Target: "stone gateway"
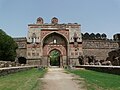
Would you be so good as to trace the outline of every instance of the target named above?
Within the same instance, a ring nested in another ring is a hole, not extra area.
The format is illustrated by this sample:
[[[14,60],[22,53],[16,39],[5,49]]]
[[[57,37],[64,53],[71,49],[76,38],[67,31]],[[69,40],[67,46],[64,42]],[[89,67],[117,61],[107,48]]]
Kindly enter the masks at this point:
[[[51,20],[51,23],[44,23],[44,22],[43,18],[39,17],[40,18],[37,18],[36,24],[29,24],[28,26],[28,30],[27,41],[24,37],[24,40],[22,41],[23,38],[18,38],[15,39],[18,44],[19,48],[19,50],[17,50],[18,56],[17,56],[18,58],[23,57],[27,58],[26,59],[26,63],[29,64],[48,66],[52,66],[53,65],[61,67],[72,64],[76,65],[79,64],[78,60],[78,56],[82,55],[83,54],[82,49],[82,43],[81,30],[80,32],[81,25],[76,23],[60,24],[59,25],[59,20],[55,17],[54,16]],[[58,54],[58,55],[53,62],[53,56],[55,56],[52,54]],[[26,40],[26,45],[25,43]]]

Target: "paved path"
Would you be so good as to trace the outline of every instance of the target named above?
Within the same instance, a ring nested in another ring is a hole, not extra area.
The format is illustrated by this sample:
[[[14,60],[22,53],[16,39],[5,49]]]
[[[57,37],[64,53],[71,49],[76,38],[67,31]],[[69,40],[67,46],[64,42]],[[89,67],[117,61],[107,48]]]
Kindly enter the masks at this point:
[[[44,90],[86,90],[85,87],[85,85],[83,79],[80,80],[79,78],[74,75],[65,73],[64,69],[60,68],[50,68],[49,67],[48,72],[43,79],[44,85]]]

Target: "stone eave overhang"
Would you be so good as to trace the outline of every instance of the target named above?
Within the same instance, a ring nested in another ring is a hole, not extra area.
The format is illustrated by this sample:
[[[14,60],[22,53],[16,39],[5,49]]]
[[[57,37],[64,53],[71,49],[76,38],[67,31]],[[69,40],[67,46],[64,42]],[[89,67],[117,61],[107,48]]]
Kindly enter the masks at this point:
[[[82,25],[74,23],[66,24],[48,24],[44,23],[46,24],[28,24],[28,26],[80,26]]]

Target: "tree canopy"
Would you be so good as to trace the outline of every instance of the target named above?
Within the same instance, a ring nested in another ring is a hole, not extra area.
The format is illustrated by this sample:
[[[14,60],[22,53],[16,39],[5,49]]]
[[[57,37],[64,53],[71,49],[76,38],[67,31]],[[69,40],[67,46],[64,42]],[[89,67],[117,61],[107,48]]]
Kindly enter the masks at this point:
[[[51,51],[50,55],[51,65],[54,66],[58,66],[59,64],[59,62],[60,52],[56,50],[52,50],[54,51]]]
[[[8,35],[1,29],[0,30],[0,60],[7,61],[14,61],[16,56],[16,52],[17,46],[16,42],[13,40],[13,38]]]

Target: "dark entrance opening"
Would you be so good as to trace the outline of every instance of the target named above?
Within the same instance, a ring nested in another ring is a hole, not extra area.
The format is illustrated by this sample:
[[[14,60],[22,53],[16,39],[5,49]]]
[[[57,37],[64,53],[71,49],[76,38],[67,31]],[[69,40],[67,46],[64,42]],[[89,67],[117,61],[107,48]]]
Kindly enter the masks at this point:
[[[50,53],[50,65],[53,66],[60,66],[60,52],[57,50],[52,50]]]
[[[22,64],[26,64],[26,58],[22,57],[19,57],[18,60],[19,63]]]

